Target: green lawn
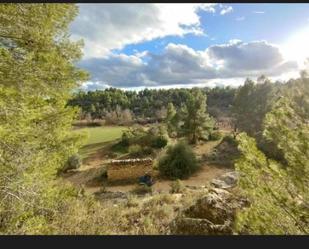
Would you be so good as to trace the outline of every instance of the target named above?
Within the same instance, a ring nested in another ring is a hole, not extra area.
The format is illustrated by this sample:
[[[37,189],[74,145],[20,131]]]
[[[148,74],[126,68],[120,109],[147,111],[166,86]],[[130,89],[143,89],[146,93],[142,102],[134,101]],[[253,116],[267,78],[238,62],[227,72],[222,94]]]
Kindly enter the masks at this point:
[[[86,131],[89,135],[87,141],[86,141],[84,146],[80,149],[80,153],[82,157],[82,158],[86,158],[97,151],[98,150],[104,147],[107,143],[117,139],[121,138],[122,134],[122,130],[123,131],[127,129],[127,127],[121,126],[104,126],[100,127],[83,128],[76,130],[77,132],[82,131]]]

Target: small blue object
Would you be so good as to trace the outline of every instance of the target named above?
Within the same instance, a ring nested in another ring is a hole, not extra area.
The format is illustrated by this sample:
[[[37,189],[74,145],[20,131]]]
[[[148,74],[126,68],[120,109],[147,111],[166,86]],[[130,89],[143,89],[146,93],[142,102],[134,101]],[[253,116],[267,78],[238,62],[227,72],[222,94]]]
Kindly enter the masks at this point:
[[[153,183],[152,179],[150,175],[146,174],[146,175],[139,177],[139,184],[146,184],[148,186],[152,186],[153,184]]]

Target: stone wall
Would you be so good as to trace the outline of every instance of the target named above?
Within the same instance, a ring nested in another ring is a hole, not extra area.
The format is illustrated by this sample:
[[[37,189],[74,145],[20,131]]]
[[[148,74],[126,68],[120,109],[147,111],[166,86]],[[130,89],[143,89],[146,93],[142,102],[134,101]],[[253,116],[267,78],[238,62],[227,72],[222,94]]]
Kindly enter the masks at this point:
[[[145,159],[138,159],[116,160],[112,160],[108,166],[107,167],[107,177],[109,182],[120,181],[136,180],[140,177],[146,174],[146,173],[152,175],[152,159],[147,158]]]

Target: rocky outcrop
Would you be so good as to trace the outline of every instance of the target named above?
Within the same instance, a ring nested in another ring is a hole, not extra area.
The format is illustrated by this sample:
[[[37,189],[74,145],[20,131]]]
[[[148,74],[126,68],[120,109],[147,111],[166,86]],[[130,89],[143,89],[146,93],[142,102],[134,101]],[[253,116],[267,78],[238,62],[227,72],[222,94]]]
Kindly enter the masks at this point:
[[[237,172],[233,171],[224,174],[218,178],[211,181],[211,185],[212,185],[217,188],[223,189],[227,189],[231,188],[236,187],[238,180],[239,176]]]
[[[233,226],[237,210],[247,205],[249,203],[243,198],[241,198],[223,189],[215,188],[211,188],[208,194],[197,200],[195,204],[182,212],[171,224],[171,230],[172,234],[193,235],[228,235],[233,233]]]
[[[230,228],[231,227],[229,223],[228,224],[220,225],[213,224],[213,223],[206,219],[192,218],[182,217],[184,218],[178,218],[178,219],[174,221],[174,222],[172,230],[171,228],[172,234],[185,235],[224,235],[231,234],[232,232]]]

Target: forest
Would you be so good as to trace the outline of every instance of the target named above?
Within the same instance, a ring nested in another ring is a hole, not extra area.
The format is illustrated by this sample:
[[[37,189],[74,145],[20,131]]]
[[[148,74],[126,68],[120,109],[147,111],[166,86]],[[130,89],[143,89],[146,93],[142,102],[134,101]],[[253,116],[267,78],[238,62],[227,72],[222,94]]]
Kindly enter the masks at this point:
[[[157,121],[162,121],[166,115],[168,103],[173,104],[176,109],[180,109],[192,91],[192,89],[172,89],[166,90],[162,89],[156,90],[145,89],[138,92],[134,91],[124,91],[120,89],[113,88],[109,88],[104,90],[88,91],[90,92],[81,91],[77,93],[68,101],[68,105],[73,106],[77,106],[81,109],[80,118],[82,120],[108,119],[108,121],[112,121],[113,117],[122,116],[129,116],[130,121],[132,119],[140,120],[145,122],[148,117],[152,122]],[[223,88],[217,87],[213,89],[209,88],[202,89],[203,93],[207,96],[207,100],[208,112],[215,117],[219,117],[230,116],[230,110],[236,90],[229,87]]]
[[[301,70],[298,77],[283,81],[274,81],[263,75],[254,80],[248,77],[239,87],[205,87],[158,89],[147,89],[136,91],[109,88],[93,91],[78,90],[83,83],[90,79],[89,72],[75,65],[82,56],[82,42],[70,40],[68,27],[78,14],[78,6],[71,4],[0,4],[0,235],[226,235],[309,235],[309,70]]]

